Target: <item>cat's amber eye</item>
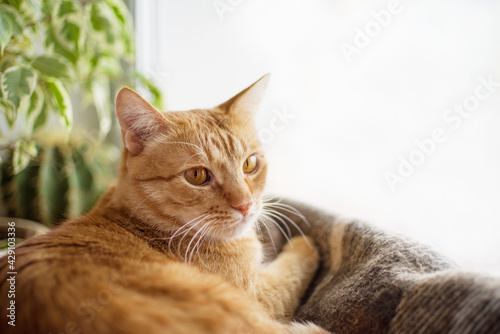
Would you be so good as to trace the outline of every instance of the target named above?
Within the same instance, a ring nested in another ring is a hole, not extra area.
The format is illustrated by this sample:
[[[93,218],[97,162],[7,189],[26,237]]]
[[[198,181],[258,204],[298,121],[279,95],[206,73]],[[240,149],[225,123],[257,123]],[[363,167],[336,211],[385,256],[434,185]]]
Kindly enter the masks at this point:
[[[256,155],[250,155],[245,161],[243,165],[243,172],[246,174],[250,174],[254,172],[257,168],[257,159]]]
[[[208,181],[209,181],[209,174],[207,169],[205,168],[199,167],[195,167],[185,171],[184,175],[186,180],[190,183],[194,185],[201,185]]]

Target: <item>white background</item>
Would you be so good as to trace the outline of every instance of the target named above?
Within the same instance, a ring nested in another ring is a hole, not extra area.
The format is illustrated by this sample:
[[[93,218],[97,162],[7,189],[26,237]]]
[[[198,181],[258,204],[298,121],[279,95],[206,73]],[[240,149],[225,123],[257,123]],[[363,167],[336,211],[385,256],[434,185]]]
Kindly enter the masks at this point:
[[[396,10],[382,27],[374,17],[390,6],[390,1],[320,0],[285,1],[253,0],[191,1],[136,0],[136,25],[138,44],[138,67],[161,86],[166,98],[166,110],[179,110],[214,106],[228,99],[267,72],[272,72],[270,88],[257,121],[259,129],[270,129],[277,111],[291,113],[294,117],[272,132],[273,140],[266,140],[266,151],[269,162],[268,191],[307,202],[343,216],[361,218],[390,231],[404,234],[430,245],[470,270],[500,274],[500,86],[458,125],[443,118],[447,110],[473,97],[481,77],[500,82],[500,5],[499,1],[428,0],[395,2]],[[414,141],[427,139],[439,127],[446,136],[413,172],[392,190],[384,176],[389,172],[397,172],[401,157],[406,159],[419,148]],[[359,32],[368,29],[372,36],[349,60],[341,50],[342,45],[353,45]]]

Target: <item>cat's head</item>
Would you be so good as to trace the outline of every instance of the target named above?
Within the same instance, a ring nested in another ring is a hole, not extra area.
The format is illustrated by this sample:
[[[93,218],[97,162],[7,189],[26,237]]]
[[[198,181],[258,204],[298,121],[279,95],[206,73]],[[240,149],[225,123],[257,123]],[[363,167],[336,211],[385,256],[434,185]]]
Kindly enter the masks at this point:
[[[207,236],[218,239],[223,239],[239,237],[253,225],[262,207],[261,195],[265,184],[267,167],[262,148],[258,140],[253,120],[267,86],[269,75],[267,75],[228,101],[215,108],[173,112],[160,112],[129,88],[124,88],[118,93],[116,101],[116,113],[121,126],[124,145],[119,180],[116,190],[120,199],[136,217],[160,229],[182,229],[182,232]]]

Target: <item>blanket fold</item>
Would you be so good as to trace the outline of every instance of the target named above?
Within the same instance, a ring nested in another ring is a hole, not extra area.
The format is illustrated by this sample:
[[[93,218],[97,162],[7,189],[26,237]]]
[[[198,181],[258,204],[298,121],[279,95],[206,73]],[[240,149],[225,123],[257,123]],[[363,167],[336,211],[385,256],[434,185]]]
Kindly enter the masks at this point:
[[[500,279],[462,271],[451,261],[428,247],[404,237],[390,234],[366,223],[339,219],[318,209],[290,200],[282,199],[273,207],[283,219],[275,219],[277,224],[286,224],[292,235],[299,235],[298,227],[306,234],[314,238],[321,254],[321,266],[295,316],[296,320],[311,321],[334,333],[483,333],[487,334],[500,333]],[[270,259],[279,251],[286,240],[277,227],[268,235],[263,234],[267,254]],[[287,206],[295,207],[300,213],[295,212]]]

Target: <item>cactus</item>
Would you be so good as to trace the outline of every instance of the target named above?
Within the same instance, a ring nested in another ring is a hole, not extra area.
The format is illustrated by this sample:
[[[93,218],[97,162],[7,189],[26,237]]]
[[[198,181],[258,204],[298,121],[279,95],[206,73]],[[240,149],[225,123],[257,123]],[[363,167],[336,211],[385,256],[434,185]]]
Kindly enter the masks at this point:
[[[112,177],[112,166],[117,157],[116,148],[103,145],[96,147],[85,145],[70,143],[38,146],[38,155],[29,162],[28,166],[16,174],[13,169],[13,153],[8,154],[1,167],[1,177],[0,184],[8,216],[38,221],[48,226],[56,225],[66,219],[84,214],[94,205],[97,200],[106,190]]]

